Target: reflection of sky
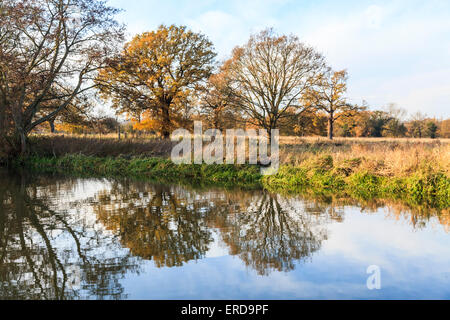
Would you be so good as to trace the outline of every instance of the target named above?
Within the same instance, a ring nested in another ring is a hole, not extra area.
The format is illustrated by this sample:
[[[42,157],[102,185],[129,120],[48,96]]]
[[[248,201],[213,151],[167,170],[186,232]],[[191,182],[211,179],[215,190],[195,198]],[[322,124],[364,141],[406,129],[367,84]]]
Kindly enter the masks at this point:
[[[450,299],[450,237],[440,228],[432,228],[415,231],[405,223],[386,219],[382,213],[375,215],[365,215],[354,210],[348,210],[343,223],[336,223],[329,226],[329,239],[323,243],[321,250],[310,259],[298,266],[290,273],[272,272],[268,277],[259,277],[255,271],[246,268],[239,258],[225,255],[226,251],[217,242],[213,247],[213,252],[208,254],[206,259],[196,262],[191,262],[180,268],[169,268],[157,269],[150,261],[143,266],[140,275],[129,275],[122,283],[131,299],[431,299]],[[382,291],[369,291],[366,286],[367,275],[366,271],[369,265],[379,265],[382,273]]]

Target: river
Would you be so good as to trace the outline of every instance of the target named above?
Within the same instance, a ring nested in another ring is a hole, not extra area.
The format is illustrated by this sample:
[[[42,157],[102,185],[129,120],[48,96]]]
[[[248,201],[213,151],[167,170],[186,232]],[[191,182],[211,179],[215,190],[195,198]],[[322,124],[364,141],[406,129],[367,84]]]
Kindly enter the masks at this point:
[[[229,190],[218,188],[198,188],[194,186],[166,185],[128,179],[66,177],[0,170],[0,299],[450,299],[450,221],[448,209],[440,212],[383,201],[360,202],[349,199],[335,199],[324,197],[284,196],[260,190]]]

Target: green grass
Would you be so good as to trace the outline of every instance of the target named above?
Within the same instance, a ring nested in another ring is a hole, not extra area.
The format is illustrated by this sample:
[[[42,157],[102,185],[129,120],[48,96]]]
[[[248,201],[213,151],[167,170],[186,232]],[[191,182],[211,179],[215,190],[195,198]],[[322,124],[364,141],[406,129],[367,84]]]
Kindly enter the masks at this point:
[[[227,187],[257,187],[264,188],[270,191],[282,193],[304,193],[318,195],[332,195],[366,200],[377,198],[401,200],[412,205],[425,205],[435,208],[450,208],[450,179],[446,173],[425,164],[407,175],[397,176],[385,176],[371,172],[366,169],[351,169],[359,164],[359,159],[350,159],[343,164],[335,164],[332,156],[319,156],[306,161],[299,165],[283,165],[276,176],[261,176],[259,167],[247,165],[242,166],[228,165],[177,165],[166,159],[158,158],[129,158],[96,157],[77,155],[68,155],[61,157],[32,157],[22,160],[16,160],[15,164],[42,172],[58,172],[76,174],[86,176],[90,175],[99,176],[128,176],[170,182],[183,182],[191,184],[212,185],[219,185]]]
[[[105,157],[94,157],[79,155],[66,155],[68,156],[47,158],[39,157],[32,157],[15,161],[14,165],[19,166],[24,166],[30,169],[41,172],[55,172],[76,174],[82,176],[122,176],[143,178],[144,177],[154,180],[169,182],[177,182],[181,181],[194,184],[203,184],[220,185],[229,187],[234,186],[240,186],[252,188],[256,187],[260,187],[261,177],[259,168],[255,166],[213,165],[208,165],[204,164],[200,165],[192,164],[176,165],[170,160],[159,158],[134,158],[130,159]]]
[[[342,174],[335,170],[328,171],[324,170],[309,170],[305,168],[300,168],[283,166],[277,175],[263,178],[263,187],[271,191],[289,193],[306,193],[320,195],[328,195],[332,194],[337,196],[348,197],[365,200],[377,198],[401,200],[411,205],[426,205],[430,207],[442,209],[450,207],[450,178],[443,173],[424,170],[417,171],[408,176],[402,177],[392,177],[378,176],[369,172],[356,172],[349,175]]]

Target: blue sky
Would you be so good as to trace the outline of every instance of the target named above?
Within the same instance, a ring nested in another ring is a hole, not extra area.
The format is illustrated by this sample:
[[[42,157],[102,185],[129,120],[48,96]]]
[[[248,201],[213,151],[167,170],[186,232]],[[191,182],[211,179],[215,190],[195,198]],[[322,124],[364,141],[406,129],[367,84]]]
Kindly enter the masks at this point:
[[[250,35],[267,27],[273,27],[278,33],[295,34],[302,40],[324,54],[332,67],[336,69],[347,69],[350,75],[348,96],[353,103],[365,100],[373,107],[379,108],[393,102],[412,114],[418,112],[440,118],[450,118],[450,1],[444,0],[344,1],[254,0],[190,0],[149,0],[109,0],[110,5],[126,10],[118,18],[128,26],[129,36],[138,33],[155,29],[161,24],[185,25],[194,30],[206,34],[214,43],[220,59],[225,59],[236,45],[243,45]]]

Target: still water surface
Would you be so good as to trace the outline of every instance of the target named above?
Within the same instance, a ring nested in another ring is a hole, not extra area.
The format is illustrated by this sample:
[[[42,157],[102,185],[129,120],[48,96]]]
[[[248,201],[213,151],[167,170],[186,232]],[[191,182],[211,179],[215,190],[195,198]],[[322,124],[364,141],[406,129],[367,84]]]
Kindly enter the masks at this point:
[[[258,191],[211,189],[201,190],[183,186],[154,184],[149,182],[109,179],[88,179],[33,175],[0,171],[0,299],[431,299],[450,299],[450,222],[448,210],[441,213],[411,210],[398,204],[338,202],[327,199],[308,199],[299,196],[289,197]],[[377,265],[381,270],[381,290],[367,290],[367,267]]]

